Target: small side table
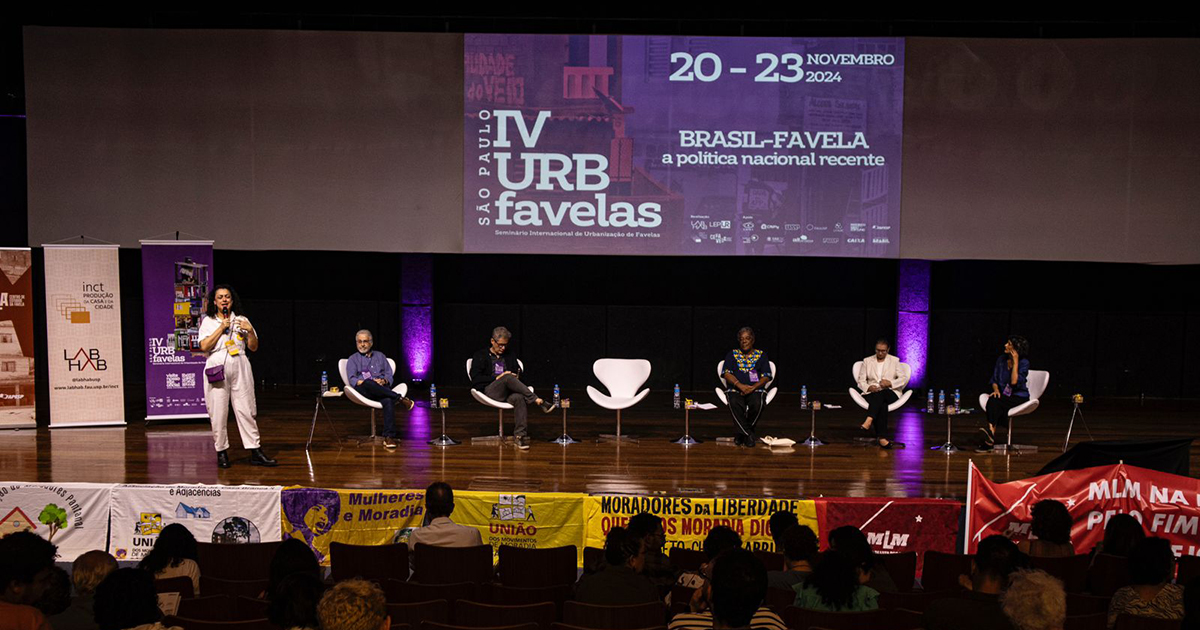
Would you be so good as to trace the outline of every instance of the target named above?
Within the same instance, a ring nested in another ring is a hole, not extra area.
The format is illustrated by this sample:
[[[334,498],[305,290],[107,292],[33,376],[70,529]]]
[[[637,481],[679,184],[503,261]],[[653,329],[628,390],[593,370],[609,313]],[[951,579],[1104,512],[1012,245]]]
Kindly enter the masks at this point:
[[[811,447],[817,447],[826,445],[828,444],[815,436],[815,414],[821,407],[821,403],[818,401],[811,401],[810,405],[809,405],[811,413],[810,428],[810,436],[800,444]]]
[[[427,441],[430,445],[446,447],[447,446],[457,445],[462,443],[451,438],[446,434],[445,423],[445,412],[449,405],[449,399],[442,398],[437,407],[441,413],[441,421],[442,429],[440,437]]]
[[[562,411],[562,421],[563,431],[562,435],[555,439],[551,440],[551,443],[556,443],[564,446],[566,445],[580,443],[580,441],[573,438],[567,433],[567,411],[570,407],[570,399],[566,398],[561,398],[559,403]]]
[[[692,408],[700,409],[701,407],[690,400],[685,400],[684,408],[685,414],[685,432],[683,436],[678,439],[673,441],[673,443],[688,447],[701,443],[701,441],[690,436],[690,420],[689,415]]]
[[[306,446],[306,451],[310,449],[311,444],[315,430],[319,412],[324,410],[325,416],[331,427],[336,438],[340,441],[341,437],[328,413],[327,409],[324,403],[324,399],[329,398],[338,398],[344,395],[342,390],[335,391],[328,391],[320,393],[316,396],[316,400],[312,422],[308,439]]]

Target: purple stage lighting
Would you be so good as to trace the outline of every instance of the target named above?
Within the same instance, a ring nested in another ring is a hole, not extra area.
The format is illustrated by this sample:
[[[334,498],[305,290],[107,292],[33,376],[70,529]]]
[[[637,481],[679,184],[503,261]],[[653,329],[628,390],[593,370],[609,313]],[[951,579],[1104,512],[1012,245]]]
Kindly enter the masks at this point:
[[[931,266],[930,261],[912,260],[901,260],[899,264],[898,281],[896,344],[897,356],[911,367],[912,372],[909,384],[910,388],[918,388],[924,386],[924,381],[929,335],[930,286]]]
[[[425,254],[407,254],[402,257],[401,278],[401,333],[404,353],[411,377],[416,381],[424,381],[430,373],[432,366],[433,342],[433,320],[432,316],[433,290],[433,266],[432,256]]]

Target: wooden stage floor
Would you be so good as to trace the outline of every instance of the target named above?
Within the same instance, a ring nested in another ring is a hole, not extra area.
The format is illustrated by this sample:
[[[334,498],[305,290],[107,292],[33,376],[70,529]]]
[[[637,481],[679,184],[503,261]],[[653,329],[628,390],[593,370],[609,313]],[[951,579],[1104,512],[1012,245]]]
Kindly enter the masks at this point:
[[[144,409],[130,400],[127,428],[0,431],[0,481],[142,483],[272,484],[356,488],[421,488],[438,479],[463,489],[689,496],[862,497],[866,496],[964,498],[968,461],[973,461],[992,480],[1008,481],[1031,476],[1060,453],[1072,407],[1067,402],[1046,401],[1033,415],[1017,419],[1017,442],[1039,446],[1038,453],[1006,455],[965,450],[948,455],[928,448],[945,441],[945,417],[926,416],[913,405],[892,415],[897,437],[908,448],[889,451],[853,443],[863,414],[844,393],[819,396],[823,401],[844,407],[817,413],[817,435],[830,444],[814,449],[800,445],[789,449],[741,448],[716,442],[716,437],[733,435],[727,409],[691,412],[691,434],[704,442],[688,448],[670,442],[683,434],[683,412],[670,409],[667,395],[656,393],[623,414],[623,430],[641,438],[637,444],[596,443],[597,435],[614,431],[615,413],[595,407],[581,392],[573,392],[568,429],[581,443],[564,447],[547,441],[561,434],[561,413],[530,412],[532,448],[523,452],[510,445],[471,445],[469,437],[496,432],[496,412],[471,400],[464,389],[441,391],[454,405],[447,413],[447,433],[465,444],[449,447],[428,446],[426,441],[440,434],[440,419],[423,406],[397,415],[402,439],[396,452],[375,444],[334,439],[329,422],[321,415],[311,450],[306,450],[315,397],[296,388],[277,388],[259,392],[260,425],[265,450],[281,462],[272,470],[250,466],[234,429],[230,427],[234,467],[217,469],[208,425],[200,421],[144,424]],[[1095,439],[1195,436],[1196,416],[1188,401],[1101,400],[1084,405],[1087,422]],[[808,435],[809,414],[799,409],[799,395],[782,393],[763,414],[760,433],[802,440]],[[327,400],[329,415],[342,435],[369,432],[368,411],[343,399]],[[955,417],[953,437],[960,447],[975,447],[982,413]],[[1087,439],[1088,431],[1077,421],[1071,444]],[[1200,445],[1192,446],[1191,470],[1200,472]],[[711,391],[695,395],[700,401],[716,402]],[[512,432],[511,415],[506,414],[506,433]]]

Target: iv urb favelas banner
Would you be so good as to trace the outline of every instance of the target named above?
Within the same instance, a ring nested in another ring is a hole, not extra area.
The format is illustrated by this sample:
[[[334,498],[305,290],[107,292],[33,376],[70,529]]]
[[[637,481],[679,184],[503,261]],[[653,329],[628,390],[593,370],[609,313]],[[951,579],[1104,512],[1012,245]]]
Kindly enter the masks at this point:
[[[36,427],[35,410],[35,364],[31,258],[31,250],[27,248],[0,248],[0,429],[31,428]]]
[[[203,374],[205,358],[199,351],[199,328],[207,306],[207,297],[212,288],[213,243],[209,241],[141,241],[142,253],[146,357],[147,419],[206,418],[207,414],[204,397]]]

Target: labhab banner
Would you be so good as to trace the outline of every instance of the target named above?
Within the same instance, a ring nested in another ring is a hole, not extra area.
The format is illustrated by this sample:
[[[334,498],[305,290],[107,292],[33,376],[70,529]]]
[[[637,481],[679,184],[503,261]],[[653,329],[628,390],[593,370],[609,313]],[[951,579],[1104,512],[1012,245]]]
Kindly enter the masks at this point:
[[[629,518],[641,512],[648,512],[663,518],[667,547],[683,547],[700,550],[710,529],[719,526],[728,526],[740,535],[744,547],[753,550],[776,551],[769,527],[769,517],[775,512],[781,510],[795,512],[800,524],[808,526],[820,536],[815,502],[811,500],[764,498],[703,498],[654,496],[590,496],[585,499],[586,522],[585,546],[602,548],[611,527],[623,527],[628,524]]]
[[[0,486],[0,535],[21,531],[29,531],[41,536],[57,546],[60,561],[71,561],[87,551],[106,549],[110,500],[114,484],[43,484],[20,482],[2,482]]]
[[[110,553],[119,560],[140,560],[149,552],[163,528],[172,523],[183,524],[201,542],[228,543],[249,543],[281,541],[280,508],[281,486],[235,486],[192,484],[174,485],[118,485],[113,489],[109,546]]]

